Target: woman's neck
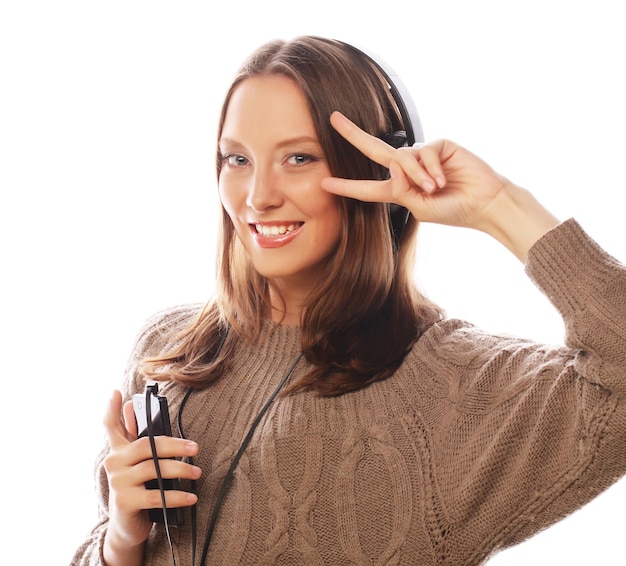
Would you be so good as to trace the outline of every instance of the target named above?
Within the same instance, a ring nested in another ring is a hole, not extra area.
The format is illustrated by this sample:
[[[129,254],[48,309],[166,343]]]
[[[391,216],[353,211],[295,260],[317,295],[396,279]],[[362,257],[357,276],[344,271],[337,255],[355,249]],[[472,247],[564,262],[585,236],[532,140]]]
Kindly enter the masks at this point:
[[[271,284],[269,294],[271,309],[270,316],[271,320],[279,324],[287,326],[300,326],[303,307],[308,290],[304,292],[300,289],[296,289],[282,285],[275,287]]]

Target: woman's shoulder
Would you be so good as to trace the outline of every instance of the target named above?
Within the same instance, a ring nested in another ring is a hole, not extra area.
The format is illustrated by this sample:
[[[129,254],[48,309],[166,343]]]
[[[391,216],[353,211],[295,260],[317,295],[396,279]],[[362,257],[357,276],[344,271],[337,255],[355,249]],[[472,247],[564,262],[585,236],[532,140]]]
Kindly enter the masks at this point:
[[[159,310],[150,316],[145,322],[137,334],[135,345],[135,351],[143,355],[152,355],[163,349],[165,344],[173,345],[181,331],[186,327],[196,318],[204,306],[198,302],[192,304],[182,304]]]
[[[401,381],[413,387],[417,383],[422,384],[420,391],[424,397],[443,399],[468,407],[478,406],[482,407],[491,406],[517,395],[540,383],[536,376],[543,375],[545,383],[552,381],[574,360],[575,352],[565,346],[557,344],[546,344],[513,335],[493,333],[477,327],[469,322],[455,319],[445,319],[430,327],[415,344],[397,373]]]
[[[126,366],[125,379],[122,385],[122,389],[125,399],[129,399],[132,394],[143,390],[145,385],[144,377],[140,369],[142,361],[146,358],[158,355],[170,346],[174,344],[184,329],[198,314],[204,307],[200,304],[186,304],[159,310],[147,319],[137,334]]]
[[[467,321],[451,318],[444,319],[430,327],[415,344],[410,354],[409,358],[424,360],[429,360],[433,363],[443,363],[447,365],[468,369],[481,367],[487,362],[496,358],[503,359],[513,355],[532,356],[536,358],[549,357],[560,357],[571,353],[567,347],[557,344],[543,344],[536,341],[511,334],[488,332]]]
[[[204,305],[200,303],[193,303],[191,304],[181,304],[165,308],[158,311],[151,315],[146,321],[143,327],[143,332],[153,332],[165,328],[177,327],[186,324],[198,315]]]

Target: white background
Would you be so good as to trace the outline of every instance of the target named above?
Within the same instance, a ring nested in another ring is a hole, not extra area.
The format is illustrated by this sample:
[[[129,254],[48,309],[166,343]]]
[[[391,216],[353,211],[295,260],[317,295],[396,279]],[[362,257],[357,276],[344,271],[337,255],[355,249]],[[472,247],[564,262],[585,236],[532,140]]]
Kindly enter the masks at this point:
[[[331,36],[368,47],[390,63],[412,91],[428,138],[449,137],[467,146],[513,180],[530,189],[562,219],[575,216],[598,242],[621,259],[626,258],[623,212],[626,36],[620,3],[609,1],[404,1],[231,2],[43,1],[13,0],[0,5],[0,179],[2,411],[2,550],[16,564],[66,564],[96,518],[91,465],[103,440],[102,416],[110,391],[118,385],[136,331],[153,311],[178,303],[206,300],[212,290],[217,202],[213,158],[215,122],[225,88],[243,57],[265,40],[307,33]],[[468,231],[423,226],[417,277],[428,294],[455,316],[464,317],[489,330],[510,332],[550,342],[561,342],[563,328],[553,309],[526,279],[521,265],[496,243]],[[580,512],[527,543],[499,555],[491,564],[623,564],[625,483],[621,482]]]

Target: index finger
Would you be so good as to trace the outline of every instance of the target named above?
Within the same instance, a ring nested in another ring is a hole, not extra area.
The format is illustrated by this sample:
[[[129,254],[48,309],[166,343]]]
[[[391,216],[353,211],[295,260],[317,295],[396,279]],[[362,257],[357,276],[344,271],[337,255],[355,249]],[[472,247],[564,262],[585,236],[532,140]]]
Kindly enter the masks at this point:
[[[360,151],[366,156],[377,163],[388,168],[390,162],[394,157],[395,153],[395,149],[380,139],[367,133],[338,111],[334,111],[330,117],[331,124],[338,133],[352,145]]]

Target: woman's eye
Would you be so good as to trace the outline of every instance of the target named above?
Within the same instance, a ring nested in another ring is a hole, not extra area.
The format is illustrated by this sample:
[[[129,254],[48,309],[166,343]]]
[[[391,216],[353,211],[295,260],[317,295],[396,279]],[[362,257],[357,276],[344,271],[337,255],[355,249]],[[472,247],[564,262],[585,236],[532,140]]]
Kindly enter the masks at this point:
[[[248,164],[248,159],[241,155],[237,154],[226,154],[222,156],[222,160],[228,165],[236,167],[240,167],[244,166]]]
[[[288,157],[287,162],[288,164],[298,166],[302,166],[314,161],[317,161],[318,159],[310,155],[304,154],[295,154]]]

